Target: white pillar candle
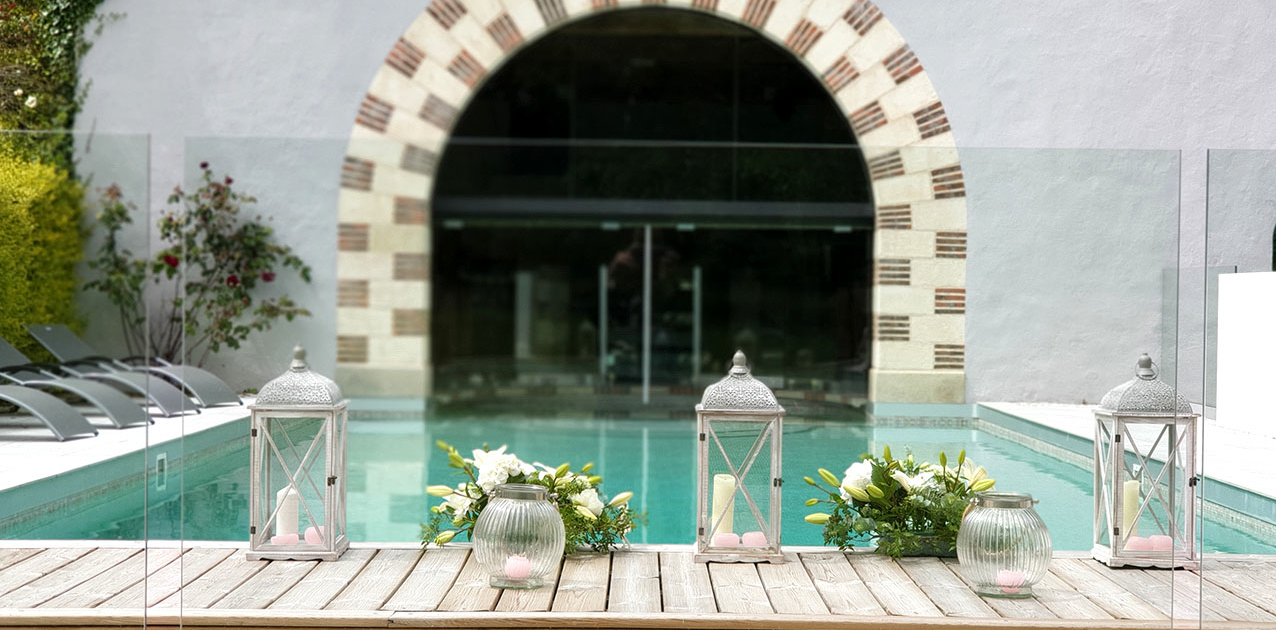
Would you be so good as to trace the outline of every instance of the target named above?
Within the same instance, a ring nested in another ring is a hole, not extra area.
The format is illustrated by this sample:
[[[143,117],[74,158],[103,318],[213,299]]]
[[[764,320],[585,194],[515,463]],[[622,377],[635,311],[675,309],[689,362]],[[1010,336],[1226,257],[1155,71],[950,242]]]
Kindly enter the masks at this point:
[[[1124,482],[1123,493],[1122,523],[1121,530],[1122,536],[1128,539],[1137,535],[1137,522],[1135,518],[1140,506],[1140,497],[1141,485],[1138,480],[1128,480]]]
[[[714,479],[710,525],[712,531],[709,537],[711,541],[719,533],[733,533],[733,497],[736,489],[735,476],[728,474],[714,474]],[[719,517],[722,521],[714,528],[714,523],[719,523]]]
[[[275,535],[298,534],[299,520],[299,496],[296,490],[290,485],[277,492],[277,500],[278,512],[276,516],[275,527]]]

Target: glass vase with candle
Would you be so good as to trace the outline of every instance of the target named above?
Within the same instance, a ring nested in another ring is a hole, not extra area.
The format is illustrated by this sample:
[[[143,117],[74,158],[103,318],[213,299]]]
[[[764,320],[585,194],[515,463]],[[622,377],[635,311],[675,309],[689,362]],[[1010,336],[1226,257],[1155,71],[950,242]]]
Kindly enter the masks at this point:
[[[543,585],[546,577],[556,568],[563,554],[565,542],[565,531],[562,518],[555,506],[548,499],[546,487],[529,484],[502,484],[494,489],[492,499],[478,517],[473,530],[474,552],[480,564],[489,576],[489,585],[500,588],[537,588]]]
[[[985,596],[1020,598],[1031,596],[1033,585],[1046,575],[1052,554],[1052,545],[1047,527],[1033,507],[1035,502],[1029,494],[1005,492],[979,492],[971,501],[972,507],[962,521],[957,538],[957,555],[963,572],[974,585],[977,592]]]

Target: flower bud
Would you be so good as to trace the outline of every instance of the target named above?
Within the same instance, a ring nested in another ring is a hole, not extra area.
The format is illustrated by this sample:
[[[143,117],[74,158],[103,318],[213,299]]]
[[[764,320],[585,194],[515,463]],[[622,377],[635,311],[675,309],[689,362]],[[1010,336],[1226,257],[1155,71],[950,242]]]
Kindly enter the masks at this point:
[[[966,453],[963,448],[959,453],[957,464],[958,468],[964,464],[966,457]]]
[[[892,461],[891,449],[890,449],[889,445],[885,445],[883,451],[883,458],[888,462]]]
[[[972,490],[977,491],[983,491],[991,489],[995,484],[995,479],[985,478],[972,484]]]
[[[587,473],[594,468],[594,462],[589,462],[582,466],[580,471],[582,474]]]
[[[449,463],[452,467],[459,468],[465,468],[465,460],[461,457],[459,453],[453,451],[448,454],[449,459]]]
[[[625,491],[615,496],[608,504],[610,506],[618,506],[623,505],[629,501],[633,496],[633,492]]]
[[[435,497],[445,497],[450,495],[454,492],[452,488],[446,485],[431,485],[426,488],[428,494]]]
[[[597,517],[586,507],[582,505],[576,505],[575,508],[576,512],[585,518],[590,521],[594,521]]]
[[[804,476],[803,478],[806,483],[813,486],[817,485],[817,484],[814,479],[808,476]]]
[[[870,497],[875,498],[880,498],[884,497],[884,492],[875,485],[869,484],[863,489]]]
[[[455,537],[456,533],[453,529],[439,533],[434,539],[434,543],[441,546],[451,541]]]
[[[839,481],[835,475],[826,469],[820,468],[817,472],[824,481],[836,487],[840,485]]]
[[[809,507],[815,505],[819,503],[819,499],[815,498],[810,498],[805,501],[804,505]]]
[[[831,516],[826,513],[813,513],[805,516],[804,520],[809,523],[817,525],[824,525],[830,520]]]
[[[848,494],[852,496],[855,499],[862,502],[869,502],[871,498],[868,493],[861,489],[853,487],[844,487]]]
[[[454,450],[453,447],[442,440],[436,440],[436,446],[442,450],[446,452],[450,452],[450,451]]]
[[[587,478],[588,482],[592,485],[596,485],[602,481],[602,476],[594,475]]]
[[[562,477],[570,468],[570,462],[565,462],[557,467],[555,471],[555,478]]]
[[[941,468],[946,468],[947,462],[947,458],[945,453],[940,452],[939,457],[939,463]]]

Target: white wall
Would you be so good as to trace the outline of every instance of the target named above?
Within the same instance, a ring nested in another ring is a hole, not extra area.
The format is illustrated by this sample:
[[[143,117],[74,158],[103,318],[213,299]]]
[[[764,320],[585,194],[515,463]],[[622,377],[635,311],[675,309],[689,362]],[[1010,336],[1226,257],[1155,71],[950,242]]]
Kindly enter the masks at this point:
[[[1276,63],[1276,5],[1258,0],[1203,4],[1186,0],[1052,3],[997,0],[934,2],[879,0],[879,6],[915,50],[944,101],[956,140],[962,147],[1031,147],[1183,150],[1182,174],[1161,173],[1181,185],[1184,266],[1204,265],[1205,148],[1276,148]],[[280,235],[316,267],[314,287],[288,289],[314,302],[316,317],[287,327],[261,352],[282,357],[297,337],[324,342],[311,350],[317,368],[331,373],[335,354],[333,310],[335,219],[322,213],[333,206],[342,139],[349,133],[359,102],[387,51],[426,2],[381,0],[375,4],[329,1],[300,5],[273,0],[226,0],[215,3],[108,0],[100,10],[128,15],[107,26],[83,65],[83,75],[93,82],[79,125],[99,131],[151,132],[151,196],[159,202],[201,157],[191,152],[186,136],[331,138],[329,143],[297,144],[281,156],[270,144],[241,140],[242,151],[221,143],[215,167],[228,171],[272,208],[289,213],[274,221]],[[1016,166],[1012,158],[968,149],[962,155],[970,197],[969,316],[967,320],[968,398],[976,399],[1092,400],[1120,381],[1126,349],[1142,351],[1159,338],[1156,293],[1141,283],[1134,318],[1114,317],[1100,305],[1082,309],[1081,295],[1039,292],[1041,278],[1031,273],[1003,274],[1006,265],[1037,256],[1063,262],[1074,247],[1077,224],[1053,215],[1068,209],[1087,233],[1138,227],[1128,222],[1106,227],[1107,212],[1097,203],[1118,180],[1099,177],[1092,154],[1050,155]],[[1242,204],[1236,228],[1212,232],[1209,263],[1224,252],[1247,265],[1263,258],[1252,234],[1271,233],[1276,214],[1271,205]],[[1087,265],[1078,285],[1119,293],[1103,280],[1132,263],[1145,263],[1175,246],[1143,242],[1140,250]],[[231,379],[241,386],[257,385],[285,362],[258,370],[259,358],[240,356]],[[1260,201],[1274,198],[1241,177],[1215,182],[1211,195],[1226,184]],[[1173,216],[1172,195],[1158,183],[1146,200],[1135,193],[1129,203],[1147,201]],[[1111,354],[1117,368],[1076,369],[1107,357],[1113,336],[1135,339]],[[1114,165],[1113,176],[1168,167],[1158,160]],[[1063,184],[1074,166],[1096,186],[1076,191]],[[1019,311],[997,314],[1014,295],[1037,295]],[[1123,323],[1126,329],[1080,336],[1048,326],[1051,318],[1073,331],[1102,331]],[[1247,161],[1248,172],[1272,170],[1270,155]],[[1043,321],[1017,330],[1004,324],[1035,315]],[[1042,193],[1043,189],[1076,192],[1067,203]],[[1028,352],[1038,357],[1029,369],[1011,369]],[[282,191],[274,184],[281,173],[293,175]],[[1052,220],[1024,223],[1025,211]],[[1175,231],[1159,217],[1156,230]]]

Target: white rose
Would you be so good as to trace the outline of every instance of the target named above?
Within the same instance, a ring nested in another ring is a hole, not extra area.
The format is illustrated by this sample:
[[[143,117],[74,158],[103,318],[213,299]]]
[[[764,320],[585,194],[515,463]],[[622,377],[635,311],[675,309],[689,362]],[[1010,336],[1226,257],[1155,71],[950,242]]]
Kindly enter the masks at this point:
[[[590,488],[572,496],[571,499],[574,504],[586,507],[590,512],[596,516],[600,515],[604,507],[604,505],[598,496],[596,489]]]
[[[871,483],[872,473],[873,467],[871,462],[867,461],[859,461],[848,467],[844,473],[844,477],[841,484],[844,487],[848,486],[862,490]],[[850,495],[842,488],[841,493],[843,499],[850,500]]]

